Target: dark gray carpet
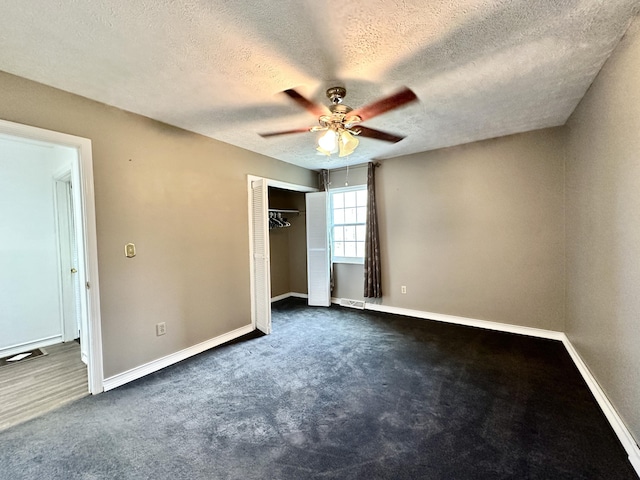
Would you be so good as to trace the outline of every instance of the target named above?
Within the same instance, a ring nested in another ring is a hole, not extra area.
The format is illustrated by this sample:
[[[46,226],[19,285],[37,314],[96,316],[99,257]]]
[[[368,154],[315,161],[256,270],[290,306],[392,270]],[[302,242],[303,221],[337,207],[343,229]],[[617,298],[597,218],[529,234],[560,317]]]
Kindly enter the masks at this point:
[[[637,479],[625,453],[561,343],[401,317],[339,308],[308,308],[300,301],[291,298],[273,306],[274,334],[261,337],[253,336],[215,349],[105,394],[82,399],[60,410],[0,433],[0,478],[15,479],[467,479]]]

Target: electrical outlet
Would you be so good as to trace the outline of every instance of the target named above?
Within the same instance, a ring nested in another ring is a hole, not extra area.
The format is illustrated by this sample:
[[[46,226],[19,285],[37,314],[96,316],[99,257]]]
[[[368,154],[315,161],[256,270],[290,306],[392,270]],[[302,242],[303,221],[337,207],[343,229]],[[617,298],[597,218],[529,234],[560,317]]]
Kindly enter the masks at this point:
[[[407,289],[406,286],[401,286],[401,292],[402,294],[406,294],[407,293]]]
[[[166,334],[166,324],[165,322],[161,322],[161,323],[156,324],[156,334],[157,336],[161,336]]]

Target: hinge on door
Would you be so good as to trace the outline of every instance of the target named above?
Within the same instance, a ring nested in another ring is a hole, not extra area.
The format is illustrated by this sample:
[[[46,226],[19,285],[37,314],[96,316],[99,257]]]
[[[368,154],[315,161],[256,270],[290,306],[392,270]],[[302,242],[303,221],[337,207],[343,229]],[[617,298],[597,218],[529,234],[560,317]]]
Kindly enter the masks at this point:
[[[90,282],[87,281],[86,284],[86,288],[88,289],[92,288],[90,286]]]

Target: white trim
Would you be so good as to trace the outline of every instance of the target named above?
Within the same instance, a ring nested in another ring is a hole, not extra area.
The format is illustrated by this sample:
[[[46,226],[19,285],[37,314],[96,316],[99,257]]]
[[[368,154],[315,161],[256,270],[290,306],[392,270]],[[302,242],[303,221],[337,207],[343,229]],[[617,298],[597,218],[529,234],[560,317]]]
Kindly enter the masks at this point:
[[[388,306],[379,304],[369,303],[365,303],[365,309],[369,310],[395,314],[442,322],[510,333],[562,341],[564,335],[562,332],[508,324],[456,316]]]
[[[82,228],[84,233],[83,243],[78,245],[79,258],[83,259],[84,269],[79,269],[80,281],[87,286],[85,300],[88,319],[89,357],[88,366],[89,390],[93,395],[103,391],[103,366],[101,326],[96,225],[93,174],[92,149],[91,140],[76,136],[54,131],[8,121],[0,120],[0,135],[7,135],[38,142],[42,142],[70,147],[76,149],[78,153],[77,169],[80,181],[79,189],[81,218]]]
[[[250,324],[184,349],[126,371],[104,379],[104,390],[108,391],[172,365],[193,356],[249,333],[255,330],[254,325]]]
[[[308,299],[308,294],[299,293],[293,292],[287,292],[289,293],[282,294],[271,298],[271,303],[272,303],[292,297]]]
[[[287,190],[308,193],[312,192],[316,192],[319,190],[317,188],[280,181],[264,177],[260,177],[249,175],[253,180],[257,180],[263,178],[267,181],[268,186]]]
[[[626,426],[614,407],[601,387],[564,332],[562,335],[562,341],[565,347],[589,388],[610,424],[623,446],[628,455],[629,460],[640,478],[640,449]]]
[[[308,294],[304,293],[291,292],[290,295],[292,297],[300,298],[304,299],[308,299]]]
[[[0,349],[0,358],[2,358],[14,355],[39,348],[41,348],[60,343],[62,343],[62,335],[59,334],[32,341],[21,343]]]
[[[328,223],[327,228],[329,237],[330,249],[330,260],[331,264],[347,264],[364,265],[364,254],[362,257],[336,256],[334,254],[335,250],[334,245],[333,231],[335,226],[334,223],[334,206],[333,195],[336,194],[354,191],[367,191],[369,187],[365,184],[351,186],[334,188],[327,191],[328,195],[328,206],[327,217]],[[366,218],[364,223],[341,224],[337,226],[355,226],[366,225]]]
[[[253,197],[252,182],[261,177],[256,177],[248,174],[247,179],[247,195],[248,217],[249,248],[248,252],[249,254],[250,276],[250,304],[251,324],[254,329],[256,328],[256,313],[255,309],[256,293],[254,270],[255,267],[254,262],[253,248],[254,243],[253,228]]]
[[[282,294],[271,298],[271,303],[277,302],[285,299],[291,297],[291,292],[287,292],[289,293]]]
[[[333,257],[331,261],[332,263],[337,264],[347,264],[364,265],[364,258],[362,257]]]

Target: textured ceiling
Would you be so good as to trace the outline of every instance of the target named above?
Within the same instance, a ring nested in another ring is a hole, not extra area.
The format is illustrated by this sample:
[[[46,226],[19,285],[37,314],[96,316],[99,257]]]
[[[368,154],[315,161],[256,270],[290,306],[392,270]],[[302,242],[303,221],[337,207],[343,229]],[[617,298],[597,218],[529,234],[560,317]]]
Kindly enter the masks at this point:
[[[281,0],[263,3],[253,0],[117,0],[105,1],[55,0],[0,0],[0,69],[307,168],[331,168],[402,155],[561,124],[566,121],[638,11],[639,0],[363,0],[333,1]],[[346,104],[357,108],[406,86],[414,90],[421,102],[376,117],[363,125],[407,136],[396,145],[364,137],[355,153],[346,159],[316,155],[314,147],[317,134],[304,133],[264,139],[257,133],[315,125],[317,120],[278,92],[292,87],[319,103],[328,104],[323,91],[337,84],[347,87]]]

